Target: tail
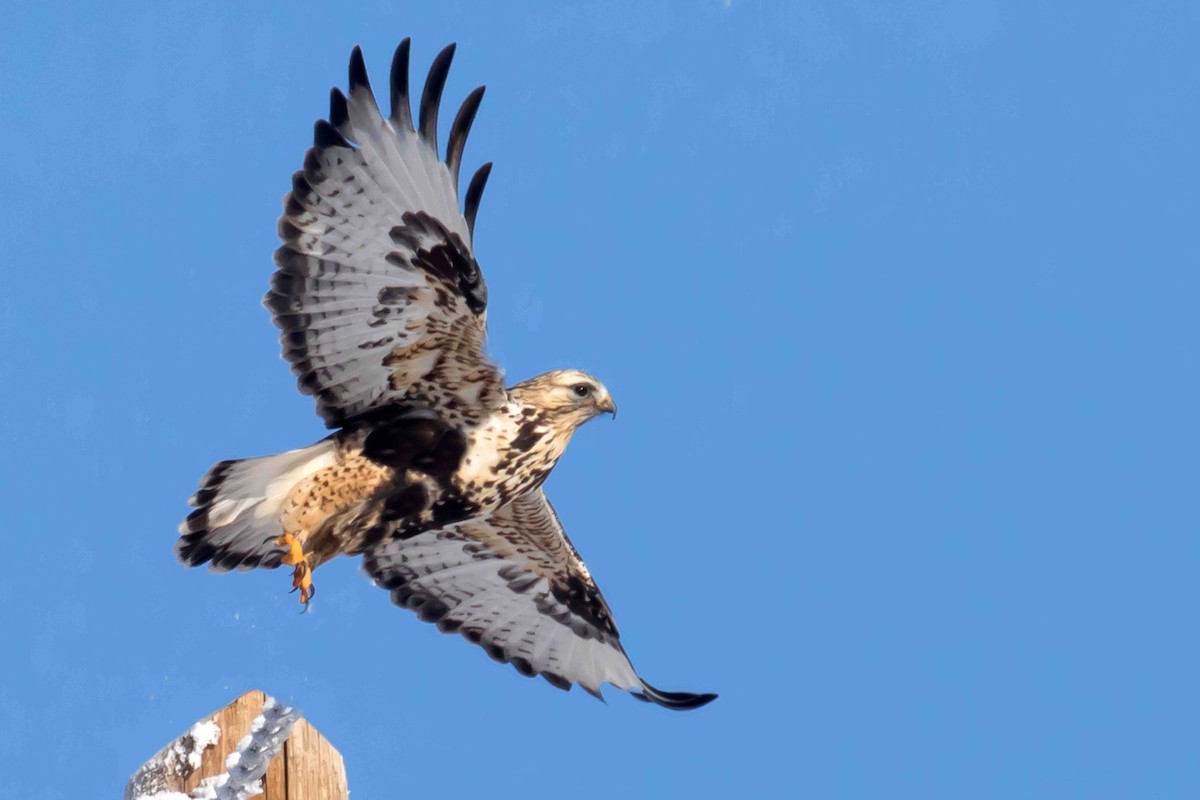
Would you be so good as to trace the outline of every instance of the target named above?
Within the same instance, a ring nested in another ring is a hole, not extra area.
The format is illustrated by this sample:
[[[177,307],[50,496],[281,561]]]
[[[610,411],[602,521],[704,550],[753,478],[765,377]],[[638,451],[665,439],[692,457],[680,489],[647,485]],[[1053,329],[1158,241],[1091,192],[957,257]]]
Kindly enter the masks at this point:
[[[280,454],[250,459],[223,461],[212,467],[200,482],[200,489],[188,501],[194,509],[179,527],[181,537],[176,544],[175,551],[180,561],[190,567],[210,562],[213,571],[246,570],[258,567],[278,567],[284,551],[274,540],[283,534],[280,519],[281,506],[291,491],[300,481],[319,470],[334,463],[336,445],[332,439],[326,439],[309,447]]]

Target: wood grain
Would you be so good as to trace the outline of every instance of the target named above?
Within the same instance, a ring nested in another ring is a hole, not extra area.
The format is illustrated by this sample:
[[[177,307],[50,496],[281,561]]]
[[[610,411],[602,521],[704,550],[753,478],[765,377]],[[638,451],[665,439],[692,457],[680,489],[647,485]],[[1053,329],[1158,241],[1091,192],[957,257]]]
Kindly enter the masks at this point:
[[[282,749],[269,764],[263,782],[264,793],[258,796],[266,800],[348,800],[349,795],[343,759],[334,747],[304,719],[296,723]],[[221,709],[199,721],[213,720],[221,730],[218,743],[202,752],[200,768],[186,775],[161,774],[163,788],[188,794],[205,779],[226,773],[225,762],[243,737],[249,734],[252,722],[261,712],[266,696],[261,690],[251,690]]]

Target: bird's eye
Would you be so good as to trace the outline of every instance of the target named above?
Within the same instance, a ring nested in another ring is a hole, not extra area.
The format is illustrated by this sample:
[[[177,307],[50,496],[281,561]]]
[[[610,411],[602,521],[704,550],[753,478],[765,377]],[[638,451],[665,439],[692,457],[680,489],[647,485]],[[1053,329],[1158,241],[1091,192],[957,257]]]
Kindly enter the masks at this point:
[[[591,394],[591,387],[585,384],[578,384],[573,387],[573,391],[577,397],[584,398]]]

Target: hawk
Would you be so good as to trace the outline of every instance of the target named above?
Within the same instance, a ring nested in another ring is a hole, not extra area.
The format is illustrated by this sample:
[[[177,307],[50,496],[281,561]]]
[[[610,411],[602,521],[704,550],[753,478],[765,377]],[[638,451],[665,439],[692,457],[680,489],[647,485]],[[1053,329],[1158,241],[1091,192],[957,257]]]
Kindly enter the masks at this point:
[[[312,571],[337,555],[362,555],[366,573],[400,606],[483,647],[491,657],[566,690],[576,683],[598,698],[604,682],[671,709],[693,709],[712,701],[716,695],[659,691],[638,676],[623,647],[610,609],[541,487],[579,426],[617,407],[603,383],[578,369],[552,371],[506,388],[501,371],[485,354],[487,288],[473,249],[473,226],[491,163],[474,172],[459,207],[459,175],[466,139],[484,92],[483,86],[469,93],[451,124],[444,159],[437,143],[438,109],[455,45],[439,52],[425,82],[415,126],[409,101],[409,39],[395,51],[390,78],[391,116],[383,118],[370,87],[360,48],[351,52],[348,93],[332,89],[329,118],[315,123],[314,141],[285,198],[271,287],[264,301],[280,330],[283,355],[333,434],[309,447],[269,456],[219,462],[203,477],[175,549],[182,563],[221,571],[292,566],[294,587],[306,608],[313,595]]]

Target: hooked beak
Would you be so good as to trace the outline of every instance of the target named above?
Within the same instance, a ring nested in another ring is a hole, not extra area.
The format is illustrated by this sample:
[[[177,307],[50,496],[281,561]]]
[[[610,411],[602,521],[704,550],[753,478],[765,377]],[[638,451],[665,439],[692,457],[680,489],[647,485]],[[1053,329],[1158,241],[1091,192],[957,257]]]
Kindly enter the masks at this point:
[[[611,397],[606,397],[602,400],[596,403],[596,408],[601,412],[610,413],[615,420],[617,413],[617,408]]]

